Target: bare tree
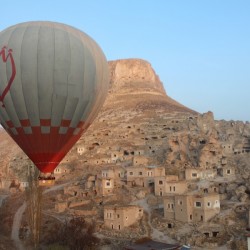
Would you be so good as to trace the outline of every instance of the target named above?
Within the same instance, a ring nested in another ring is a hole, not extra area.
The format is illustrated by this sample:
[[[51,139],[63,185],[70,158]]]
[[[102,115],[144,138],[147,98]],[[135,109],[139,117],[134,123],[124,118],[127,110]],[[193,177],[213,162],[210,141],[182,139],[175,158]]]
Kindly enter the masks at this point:
[[[41,219],[41,215],[42,193],[42,187],[39,186],[38,181],[39,172],[36,167],[32,166],[33,167],[29,166],[28,175],[28,186],[26,190],[26,201],[27,203],[28,221],[30,229],[31,241],[34,247],[34,249],[38,249],[39,242],[40,238]]]
[[[62,225],[58,225],[54,228],[52,228],[47,238],[47,242],[48,244],[52,244],[57,243],[62,246],[66,246],[71,250],[81,250],[85,249],[88,250],[92,249],[96,249],[96,244],[100,241],[93,235],[94,231],[94,225],[92,224],[87,223],[82,217],[73,217],[72,219],[65,221]]]

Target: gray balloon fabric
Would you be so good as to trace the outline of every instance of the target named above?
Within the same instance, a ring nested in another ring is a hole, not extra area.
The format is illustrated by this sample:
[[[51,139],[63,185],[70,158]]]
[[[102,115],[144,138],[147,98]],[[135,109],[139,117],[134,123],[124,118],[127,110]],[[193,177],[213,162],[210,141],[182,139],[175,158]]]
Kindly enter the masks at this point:
[[[83,32],[65,24],[50,22],[27,22],[10,27],[0,33],[0,122],[5,129],[42,172],[52,172],[82,134],[93,121],[105,100],[109,86],[107,61],[102,51],[95,41]]]

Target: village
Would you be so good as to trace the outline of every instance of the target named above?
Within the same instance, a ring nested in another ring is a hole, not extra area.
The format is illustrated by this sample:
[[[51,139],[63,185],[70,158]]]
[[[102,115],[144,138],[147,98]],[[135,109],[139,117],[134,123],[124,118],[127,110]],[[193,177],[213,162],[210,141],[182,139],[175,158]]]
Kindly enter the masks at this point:
[[[250,156],[250,144],[244,138],[242,143],[230,143],[223,141],[218,147],[218,141],[210,140],[205,136],[198,138],[198,143],[203,148],[208,147],[200,161],[200,166],[191,166],[185,162],[177,171],[171,164],[161,163],[153,158],[158,154],[157,150],[160,140],[152,139],[141,145],[136,141],[136,147],[131,146],[122,148],[115,146],[107,147],[105,152],[96,141],[96,137],[92,135],[92,140],[87,137],[88,145],[84,140],[80,140],[64,161],[56,170],[54,174],[58,183],[66,183],[71,179],[75,180],[65,187],[62,192],[57,193],[53,203],[46,208],[46,212],[58,218],[63,218],[71,216],[78,216],[83,217],[91,223],[95,222],[95,231],[107,237],[127,238],[131,240],[146,236],[150,237],[153,229],[163,233],[158,240],[167,242],[198,246],[216,247],[230,243],[230,239],[226,225],[218,223],[229,210],[236,210],[248,220],[249,216],[247,185],[242,183],[239,170],[232,160],[240,155]],[[11,193],[15,193],[28,187],[28,181],[7,182],[1,180],[2,188],[9,185]],[[173,156],[182,141],[176,134],[172,134],[168,143],[169,151],[168,157]],[[185,127],[187,123],[202,119],[197,117],[187,117],[173,124],[172,128],[177,129],[175,124],[179,127]],[[211,118],[211,113],[203,115],[203,125]],[[165,137],[158,132],[158,137],[168,138],[170,133],[163,129]],[[102,140],[102,145],[106,143],[112,145],[112,138]],[[87,166],[83,175],[81,165],[82,161]],[[77,166],[73,169],[71,162],[78,162]],[[136,133],[134,128],[132,137],[136,140]],[[246,228],[250,226],[250,222],[242,225]],[[130,131],[132,126],[127,126],[125,130]],[[230,184],[235,190],[229,190]],[[141,134],[143,126],[137,133]],[[117,139],[113,134],[109,137]],[[184,231],[183,225],[188,226]],[[250,128],[245,128],[246,133]],[[162,145],[161,151],[166,146]],[[24,156],[23,161],[28,161]],[[157,164],[153,165],[154,160]],[[229,194],[234,196],[230,198]]]
[[[113,248],[131,246],[136,240],[147,237],[155,241],[181,246],[185,245],[192,249],[247,249],[247,229],[250,228],[249,213],[250,201],[249,197],[250,189],[249,181],[250,175],[250,122],[215,120],[212,112],[199,114],[182,106],[167,97],[158,78],[154,74],[148,63],[140,60],[120,60],[110,63],[113,85],[103,109],[94,122],[56,169],[54,173],[56,180],[55,185],[63,188],[47,193],[44,197],[44,216],[54,218],[61,222],[70,217],[81,217],[95,226],[95,234],[102,238],[110,239]],[[13,152],[9,162],[5,164],[5,171],[2,175],[8,173],[8,178],[0,178],[0,189],[7,190],[13,195],[26,190],[29,184],[27,178],[30,168],[34,167],[23,152]],[[129,75],[127,67],[135,67],[134,75]],[[119,70],[119,75],[114,74],[119,64],[125,72]],[[148,70],[141,74],[143,68]],[[22,171],[25,165],[27,171]]]

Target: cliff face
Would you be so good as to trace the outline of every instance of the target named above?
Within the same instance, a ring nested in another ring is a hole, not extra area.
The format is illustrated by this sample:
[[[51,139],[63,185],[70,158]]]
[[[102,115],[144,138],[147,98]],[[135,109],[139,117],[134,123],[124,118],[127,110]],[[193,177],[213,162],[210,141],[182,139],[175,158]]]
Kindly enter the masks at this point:
[[[164,110],[164,112],[174,113],[175,112],[191,113],[193,114],[197,112],[191,110],[183,105],[174,100],[167,95],[162,83],[157,75],[151,66],[148,62],[140,59],[126,59],[122,60],[113,61],[109,62],[110,76],[110,89],[108,97],[104,106],[104,109],[111,109],[121,107],[124,109],[130,110],[138,109],[146,111],[158,109],[159,110]]]
[[[131,85],[137,89],[141,89],[158,92],[164,95],[165,91],[163,86],[155,72],[151,66],[148,62],[140,59],[123,59],[125,60],[109,61],[110,76],[110,80],[112,87],[112,92],[118,91],[122,91],[127,88],[131,87]]]

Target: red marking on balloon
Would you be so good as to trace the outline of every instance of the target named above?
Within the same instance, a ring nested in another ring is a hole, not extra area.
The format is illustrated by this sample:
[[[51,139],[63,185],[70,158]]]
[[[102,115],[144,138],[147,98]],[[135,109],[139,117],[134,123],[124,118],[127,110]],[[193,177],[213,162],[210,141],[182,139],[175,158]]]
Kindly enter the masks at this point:
[[[12,49],[8,49],[8,52],[6,56],[7,48],[5,45],[1,50],[0,53],[0,57],[1,57],[3,62],[6,63],[8,59],[9,58],[11,65],[12,69],[12,73],[10,78],[7,84],[7,85],[0,96],[0,102],[2,102],[2,107],[5,107],[3,101],[6,95],[10,89],[11,86],[14,80],[16,73],[16,69],[14,59],[12,53]]]
[[[85,124],[84,121],[80,121],[77,126],[77,128],[82,128],[84,125]]]
[[[64,127],[69,127],[71,122],[71,120],[62,120],[61,122],[61,126]]]
[[[25,120],[20,120],[21,126],[24,127],[30,127],[31,125],[29,119],[23,119]]]
[[[12,121],[8,120],[10,121],[6,121],[6,123],[9,128],[13,128],[14,127],[14,123],[13,125]]]
[[[41,119],[40,121],[40,125],[43,126],[51,126],[51,120],[49,119]]]
[[[15,127],[12,121],[8,120],[6,123],[8,127],[7,131],[9,134],[23,150],[27,155],[34,163],[40,171],[46,173],[53,172],[54,170],[64,157],[78,140],[85,131],[90,124],[80,121],[75,128],[69,126],[65,134],[60,134],[60,126],[54,127],[50,125],[50,133],[42,133],[41,126],[47,126],[51,124],[51,119],[40,119],[40,126],[32,126],[31,125],[29,119],[25,119],[20,121],[21,127]],[[31,133],[25,133],[24,127],[31,126],[32,131]],[[60,125],[69,125],[69,120],[62,120]],[[11,128],[15,128],[17,130],[17,134],[14,134],[11,130]],[[76,134],[73,133],[77,129],[81,130]]]

